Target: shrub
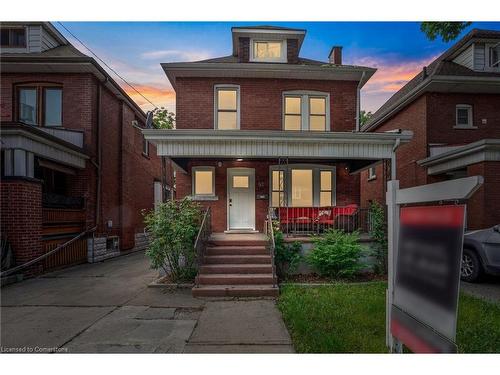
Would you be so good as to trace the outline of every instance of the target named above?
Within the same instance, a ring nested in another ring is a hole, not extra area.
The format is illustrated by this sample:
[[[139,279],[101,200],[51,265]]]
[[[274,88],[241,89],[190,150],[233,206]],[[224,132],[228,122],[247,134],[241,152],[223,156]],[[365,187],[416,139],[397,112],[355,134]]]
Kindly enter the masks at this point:
[[[343,231],[335,229],[331,229],[324,232],[323,235],[313,238],[314,245],[307,257],[308,263],[322,276],[351,278],[360,270],[361,266],[359,261],[362,251],[359,241],[359,237],[358,232],[347,233]]]
[[[274,232],[275,248],[275,262],[278,276],[283,279],[285,279],[291,274],[295,272],[302,258],[301,252],[302,246],[300,242],[296,241],[289,245],[284,242],[284,237],[282,232],[278,230]]]
[[[383,207],[377,202],[375,201],[371,203],[369,210],[370,224],[370,234],[376,243],[372,254],[375,258],[376,262],[374,266],[374,272],[381,274],[387,274],[387,254],[388,250],[387,229],[387,224]]]
[[[152,268],[157,269],[162,268],[166,274],[169,274],[174,282],[192,280],[196,275],[196,254],[193,246],[199,228],[201,216],[201,210],[198,204],[186,198],[179,201],[170,201],[161,204],[155,209],[144,215],[146,227],[152,238],[146,253],[151,261]]]

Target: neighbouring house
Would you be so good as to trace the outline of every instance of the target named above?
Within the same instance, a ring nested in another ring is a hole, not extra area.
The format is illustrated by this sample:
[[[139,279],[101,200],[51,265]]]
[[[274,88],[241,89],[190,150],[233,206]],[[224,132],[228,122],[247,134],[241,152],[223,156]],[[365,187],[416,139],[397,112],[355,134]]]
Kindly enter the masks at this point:
[[[66,265],[88,261],[97,261],[145,244],[144,228],[141,210],[153,208],[154,201],[162,200],[161,162],[155,147],[144,140],[141,130],[146,122],[145,114],[141,109],[94,59],[80,52],[50,23],[39,22],[19,23],[6,22],[1,25],[1,225],[2,239],[10,245],[17,265],[23,264],[44,254],[86,230],[96,227],[90,234],[75,242],[62,251],[23,271],[28,276]]]
[[[143,131],[146,139],[157,145],[159,155],[171,158],[176,167],[176,198],[189,197],[203,205],[210,213],[212,236],[207,247],[199,253],[200,268],[194,295],[259,295],[276,293],[270,255],[266,247],[267,239],[263,234],[274,219],[286,235],[318,233],[328,228],[337,227],[356,229],[366,224],[360,209],[359,171],[378,161],[390,159],[398,142],[406,143],[412,138],[410,133],[359,133],[359,97],[361,88],[375,72],[373,68],[342,64],[342,47],[333,47],[327,61],[316,61],[301,57],[300,52],[307,30],[266,26],[232,27],[232,55],[195,62],[167,63],[162,66],[176,94],[176,129],[147,129]]]
[[[467,203],[467,228],[474,229],[489,227],[500,223],[500,31],[474,29],[419,73],[396,93],[376,112],[362,129],[365,133],[406,129],[413,131],[414,137],[411,143],[401,146],[397,155],[396,169],[401,188],[409,187],[475,175],[483,175],[484,184]],[[361,173],[361,204],[365,207],[372,201],[384,202],[390,167],[386,162],[381,162]]]

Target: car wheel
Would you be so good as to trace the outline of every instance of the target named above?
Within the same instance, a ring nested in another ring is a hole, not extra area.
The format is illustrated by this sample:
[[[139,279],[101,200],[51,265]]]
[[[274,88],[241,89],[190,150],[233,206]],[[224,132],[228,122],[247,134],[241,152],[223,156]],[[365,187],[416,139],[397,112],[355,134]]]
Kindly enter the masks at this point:
[[[476,253],[469,249],[464,249],[463,252],[461,266],[461,280],[468,282],[473,282],[477,281],[480,277],[482,272],[481,265],[479,259]]]

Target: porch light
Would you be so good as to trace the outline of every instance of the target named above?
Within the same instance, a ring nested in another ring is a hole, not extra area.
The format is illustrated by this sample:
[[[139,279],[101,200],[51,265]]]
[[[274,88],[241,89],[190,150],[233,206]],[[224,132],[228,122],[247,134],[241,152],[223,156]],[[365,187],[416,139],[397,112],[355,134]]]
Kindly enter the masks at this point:
[[[238,158],[238,159],[235,160],[239,162],[243,161],[243,159],[242,158]]]

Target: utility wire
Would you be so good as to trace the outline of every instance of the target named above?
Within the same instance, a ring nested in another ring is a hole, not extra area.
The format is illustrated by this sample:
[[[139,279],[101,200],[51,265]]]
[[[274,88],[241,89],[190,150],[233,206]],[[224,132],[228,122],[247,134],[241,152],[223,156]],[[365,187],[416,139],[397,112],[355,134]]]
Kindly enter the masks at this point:
[[[75,35],[64,25],[60,22],[58,20],[58,24],[62,26],[66,31],[82,45],[93,55],[103,64],[117,76],[130,87],[138,94],[149,103],[155,107],[155,109],[159,107],[153,103],[124,78],[103,60]]]

